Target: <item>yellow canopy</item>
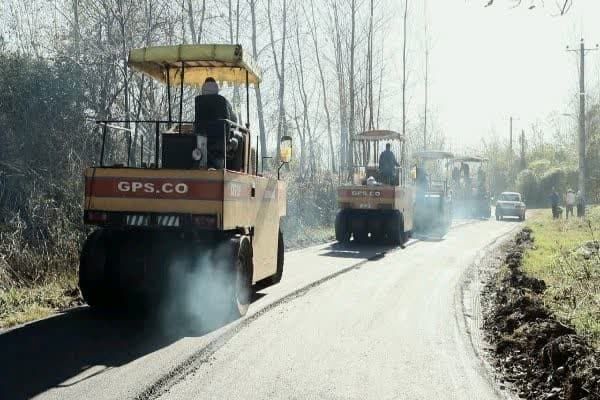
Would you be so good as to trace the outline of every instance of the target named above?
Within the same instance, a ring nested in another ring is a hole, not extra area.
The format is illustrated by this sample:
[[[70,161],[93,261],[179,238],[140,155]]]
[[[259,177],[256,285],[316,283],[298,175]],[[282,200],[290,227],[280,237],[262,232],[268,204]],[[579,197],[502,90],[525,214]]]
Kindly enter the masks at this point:
[[[453,153],[440,150],[422,150],[424,151],[420,151],[416,154],[418,159],[428,160],[451,159],[455,158],[454,157]]]
[[[213,77],[218,83],[241,84],[246,84],[246,71],[248,75],[248,82],[255,85],[261,82],[261,73],[252,58],[245,54],[240,45],[218,44],[205,44],[201,45],[183,45],[150,47],[130,50],[128,64],[132,68],[147,74],[156,79],[165,83],[169,82],[173,86],[180,85],[182,75],[184,85],[201,86],[207,77]],[[186,67],[182,74],[182,66]],[[170,75],[167,80],[167,70]]]
[[[394,131],[388,130],[370,130],[372,131],[367,131],[360,134],[355,135],[351,140],[358,141],[368,141],[389,140],[395,140],[404,141],[405,139],[403,135]]]

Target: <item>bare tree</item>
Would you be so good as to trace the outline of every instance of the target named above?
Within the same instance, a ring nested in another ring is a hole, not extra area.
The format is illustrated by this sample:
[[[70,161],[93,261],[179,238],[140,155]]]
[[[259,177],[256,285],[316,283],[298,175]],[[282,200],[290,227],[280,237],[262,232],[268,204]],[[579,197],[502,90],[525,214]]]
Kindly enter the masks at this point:
[[[330,157],[330,165],[332,172],[336,173],[336,163],[334,146],[333,141],[332,124],[327,95],[327,89],[323,67],[321,60],[316,19],[315,18],[314,0],[311,0],[310,4],[311,8],[311,19],[309,23],[312,39],[315,51],[315,57],[317,64],[321,86],[323,99],[323,105],[326,117],[326,119]],[[308,21],[308,16],[305,9],[304,13]]]
[[[350,104],[349,121],[349,135],[351,139],[355,134],[355,60],[356,38],[356,0],[351,0],[351,23],[350,52],[349,90],[349,100]],[[353,161],[353,157],[352,146],[349,146],[348,157],[348,173],[350,174]]]
[[[554,2],[555,6],[559,13],[559,15],[563,15],[567,13],[570,9],[573,4],[573,0],[555,0]],[[545,2],[542,0],[531,2],[528,8],[531,9],[535,9],[538,3],[543,7]],[[522,0],[510,0],[509,2],[513,8],[518,7],[522,5]],[[485,8],[491,6],[495,4],[495,0],[487,0],[485,4]]]
[[[256,155],[262,157],[267,150],[267,142],[264,118],[262,95],[260,85],[256,84],[255,89],[256,101],[259,126],[260,148],[262,152],[260,155]],[[257,31],[256,8],[257,0],[248,0],[251,16],[251,35],[253,58],[258,61],[259,57],[257,43]]]
[[[403,27],[402,57],[403,66],[402,67],[402,131],[403,136],[406,137],[406,99],[407,77],[407,28],[408,6],[408,0],[404,0]],[[403,144],[402,149],[402,159],[405,159],[405,147]]]
[[[305,76],[302,52],[302,48],[300,44],[300,34],[298,20],[298,14],[296,10],[295,16],[296,18],[295,31],[296,56],[292,51],[291,53],[294,60],[293,64],[295,69],[299,93],[302,105],[302,129],[308,137],[308,171],[310,178],[314,177],[316,166],[313,135],[312,128],[310,123],[309,108],[309,99],[306,88]],[[303,173],[302,169],[300,172]]]
[[[280,139],[287,128],[285,116],[285,56],[287,28],[287,0],[283,0],[282,23],[281,54],[281,63],[278,64],[277,54],[273,29],[271,6],[271,0],[268,0],[267,7],[268,20],[270,36],[270,43],[273,54],[274,63],[279,85],[279,91],[278,95],[279,101],[277,127],[277,155],[279,155],[280,145]]]
[[[192,43],[200,43],[202,39],[206,8],[206,0],[202,0],[202,3],[199,22],[196,25],[195,17],[192,0],[187,0],[187,5],[188,19],[189,27],[192,39]]]
[[[332,2],[333,18],[334,22],[332,35],[334,38],[334,48],[336,73],[338,84],[339,117],[340,137],[340,172],[348,169],[350,149],[349,142],[349,132],[348,111],[347,107],[348,101],[348,94],[346,88],[347,76],[345,62],[345,55],[342,44],[343,29],[341,25],[337,3],[334,1]]]
[[[373,84],[373,38],[374,34],[373,27],[374,0],[370,0],[370,16],[369,20],[368,43],[368,50],[367,52],[368,64],[367,68],[368,72],[367,91],[368,95],[367,98],[369,109],[369,118],[368,129],[375,129],[374,121],[374,117]]]

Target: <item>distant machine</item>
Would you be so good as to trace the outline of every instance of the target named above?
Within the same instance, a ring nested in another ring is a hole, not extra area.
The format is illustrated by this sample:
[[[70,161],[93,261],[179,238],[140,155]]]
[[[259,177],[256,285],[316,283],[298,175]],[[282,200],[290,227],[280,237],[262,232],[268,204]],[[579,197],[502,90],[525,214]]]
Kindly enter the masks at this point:
[[[462,218],[489,219],[491,216],[491,198],[489,190],[489,182],[487,174],[487,159],[479,156],[458,156],[453,159],[452,179],[451,184],[453,197],[454,215]]]
[[[372,241],[378,243],[404,244],[412,234],[415,197],[414,186],[408,182],[405,161],[401,158],[396,162],[395,157],[402,157],[405,138],[399,133],[387,130],[371,130],[355,136],[352,141],[354,153],[356,157],[352,171],[352,181],[337,188],[337,200],[339,208],[335,223],[336,240],[343,243]],[[387,144],[389,144],[389,152],[382,155]],[[380,163],[382,156],[387,166],[383,167]]]
[[[449,152],[438,150],[429,150],[416,153],[416,165],[413,171],[413,178],[416,182],[415,231],[421,234],[433,234],[439,236],[443,236],[449,229],[451,225],[453,217],[452,197],[450,193],[449,172],[449,167],[454,156]]]

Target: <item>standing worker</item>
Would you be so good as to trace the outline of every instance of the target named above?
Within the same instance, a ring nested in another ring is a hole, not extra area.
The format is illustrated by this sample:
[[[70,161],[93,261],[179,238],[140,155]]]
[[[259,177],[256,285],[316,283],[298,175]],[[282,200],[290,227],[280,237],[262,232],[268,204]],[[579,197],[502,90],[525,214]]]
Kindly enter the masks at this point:
[[[397,162],[394,154],[391,150],[391,144],[387,142],[386,149],[380,154],[379,161],[379,170],[385,183],[392,185],[394,184],[395,171],[395,167],[400,167],[400,164]]]
[[[573,211],[575,203],[575,195],[573,191],[574,190],[568,189],[565,200],[566,208],[566,218],[568,219],[570,213],[572,217],[573,215]]]
[[[583,217],[585,213],[585,201],[583,196],[580,190],[579,189],[576,195],[577,215],[579,217]]]
[[[551,205],[552,209],[552,213],[553,219],[557,219],[559,215],[559,210],[558,212],[560,198],[554,187],[553,186],[552,191],[552,192],[550,196]]]

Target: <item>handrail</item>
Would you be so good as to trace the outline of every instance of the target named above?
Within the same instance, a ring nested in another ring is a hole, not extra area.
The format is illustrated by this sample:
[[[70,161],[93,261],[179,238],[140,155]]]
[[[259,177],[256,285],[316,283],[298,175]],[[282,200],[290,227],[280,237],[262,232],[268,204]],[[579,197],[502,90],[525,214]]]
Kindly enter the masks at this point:
[[[106,143],[107,128],[128,133],[130,142],[132,141],[131,136],[135,129],[118,126],[113,124],[155,124],[155,151],[154,168],[159,168],[160,138],[161,131],[159,126],[162,124],[177,125],[181,126],[185,124],[196,126],[197,121],[179,121],[157,120],[141,120],[121,119],[107,120],[96,120],[95,123],[102,126],[102,144],[100,158],[100,166],[104,167],[104,159]],[[214,119],[216,120],[202,121],[208,123],[223,122],[228,124],[232,128],[249,137],[250,133],[248,128],[228,119]],[[131,144],[128,151],[128,160],[127,165],[129,168],[131,152]],[[196,132],[184,133],[183,134],[180,129],[179,134],[192,135],[198,135]],[[226,141],[229,136],[228,132],[223,139]],[[143,151],[140,156],[143,158]],[[140,164],[144,161],[140,159]],[[250,169],[248,164],[247,169]],[[228,146],[225,144],[225,148]],[[226,155],[225,162],[226,164]]]
[[[130,128],[126,128],[115,125],[109,124],[110,123],[101,122],[102,125],[112,129],[125,131],[128,132],[134,132],[134,129]]]

